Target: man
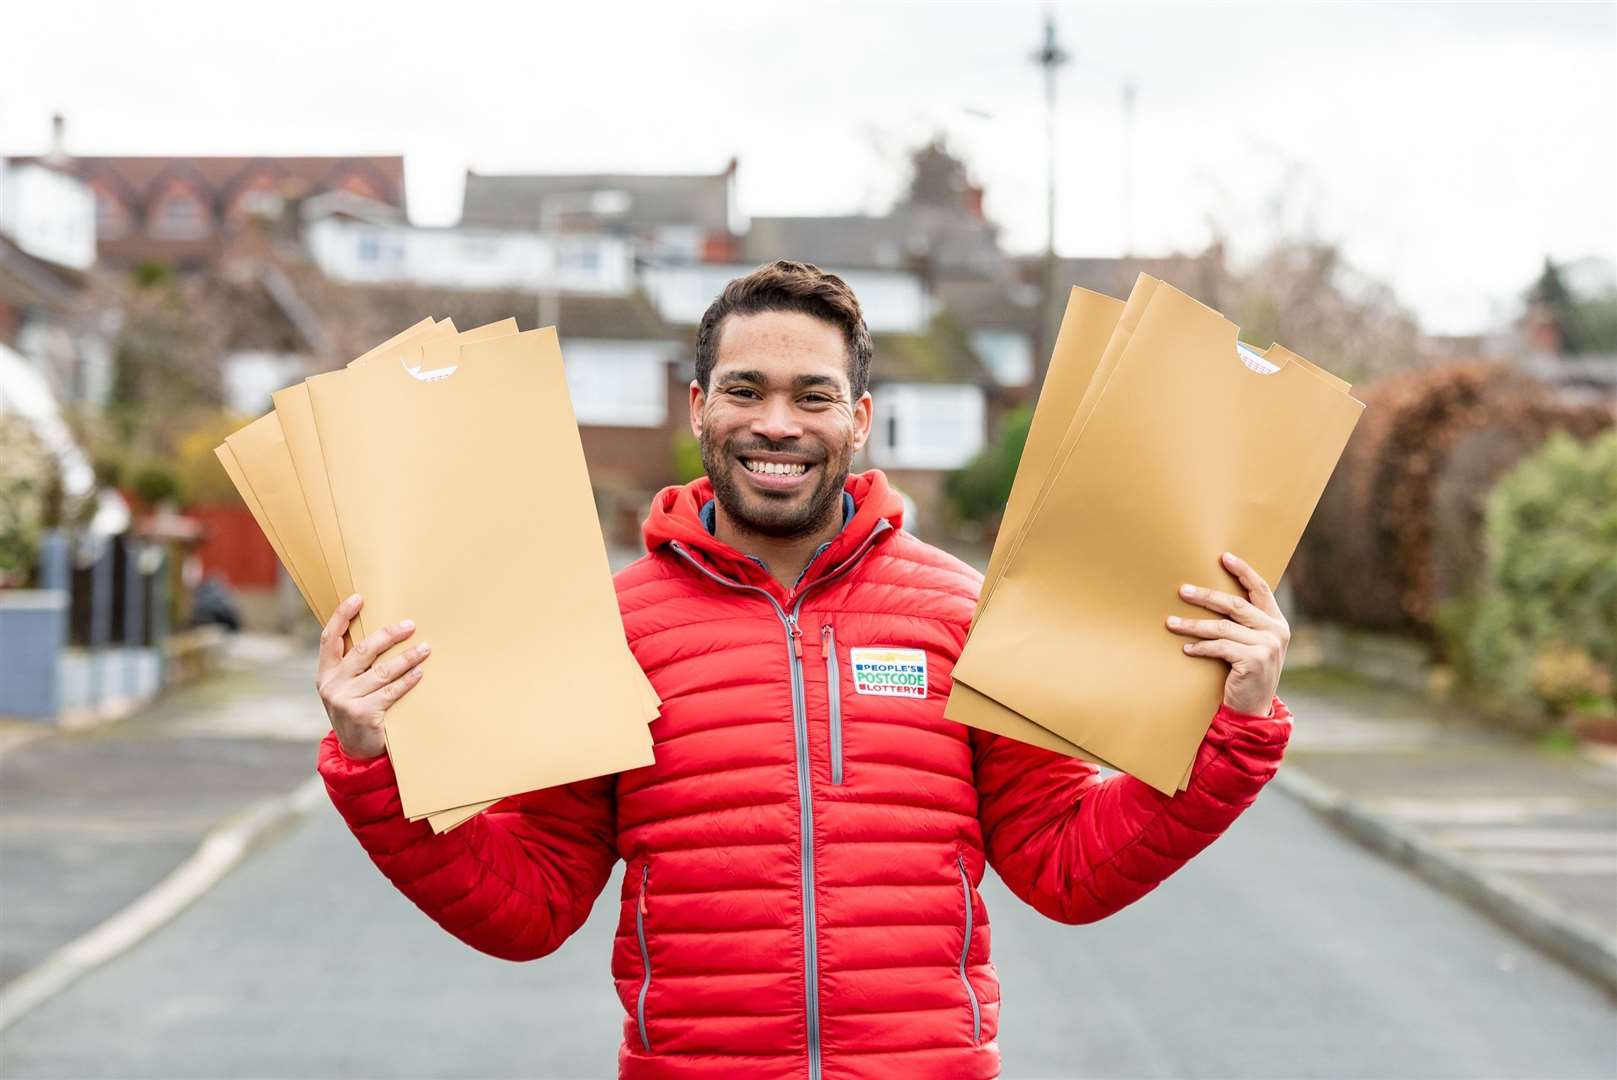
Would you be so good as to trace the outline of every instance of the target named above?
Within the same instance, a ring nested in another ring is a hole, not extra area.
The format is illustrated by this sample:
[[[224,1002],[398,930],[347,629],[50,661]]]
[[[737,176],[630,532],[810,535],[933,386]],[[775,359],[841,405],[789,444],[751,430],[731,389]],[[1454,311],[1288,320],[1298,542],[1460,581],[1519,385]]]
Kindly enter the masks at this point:
[[[647,554],[614,578],[629,645],[661,696],[653,766],[509,798],[447,835],[404,819],[383,739],[384,710],[423,677],[424,644],[371,663],[414,628],[387,626],[341,656],[343,632],[360,603],[352,597],[324,629],[317,681],[332,723],[318,762],[332,799],[379,868],[429,915],[472,947],[516,961],[548,955],[583,923],[618,858],[626,862],[611,969],[625,1011],[620,1077],[948,1078],[982,1080],[999,1075],[997,980],[978,882],[991,864],[1015,894],[1050,918],[1070,924],[1097,920],[1142,896],[1220,834],[1274,774],[1290,732],[1289,711],[1274,697],[1289,631],[1268,587],[1244,562],[1223,556],[1249,596],[1194,589],[1186,597],[1222,617],[1169,626],[1192,639],[1186,651],[1230,663],[1226,689],[1185,791],[1169,799],[1126,774],[1102,779],[1089,764],[943,719],[953,665],[966,638],[981,579],[971,568],[901,530],[900,501],[880,472],[848,473],[871,428],[870,338],[854,295],[841,280],[806,264],[778,261],[730,283],[701,320],[689,410],[707,478],[660,492],[643,527]],[[880,680],[870,649],[897,656],[909,680]]]

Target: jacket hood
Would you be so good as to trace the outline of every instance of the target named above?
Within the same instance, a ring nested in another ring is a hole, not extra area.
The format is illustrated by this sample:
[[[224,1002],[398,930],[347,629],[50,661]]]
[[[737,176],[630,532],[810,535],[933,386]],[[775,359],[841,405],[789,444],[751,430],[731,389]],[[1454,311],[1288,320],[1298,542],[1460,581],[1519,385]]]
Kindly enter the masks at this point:
[[[700,520],[700,510],[714,496],[711,480],[704,476],[686,484],[667,487],[654,497],[642,531],[648,553],[675,542],[707,561],[716,571],[741,582],[779,589],[778,584],[756,561],[710,534]],[[891,488],[881,470],[850,474],[843,486],[855,502],[855,513],[825,551],[814,560],[801,585],[840,564],[876,532],[884,520],[894,531],[902,526],[902,497]]]

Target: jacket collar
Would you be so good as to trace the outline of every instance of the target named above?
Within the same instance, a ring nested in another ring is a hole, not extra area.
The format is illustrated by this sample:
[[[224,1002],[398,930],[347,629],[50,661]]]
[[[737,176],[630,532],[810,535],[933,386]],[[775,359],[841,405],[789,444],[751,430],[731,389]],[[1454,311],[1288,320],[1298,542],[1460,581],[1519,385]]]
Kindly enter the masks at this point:
[[[651,552],[676,543],[720,574],[740,583],[764,588],[783,602],[840,566],[880,532],[889,532],[902,526],[902,499],[878,469],[848,476],[843,491],[854,500],[854,512],[845,519],[842,530],[816,554],[792,590],[784,590],[757,560],[715,538],[704,525],[701,510],[713,497],[712,482],[705,476],[687,484],[665,488],[655,496],[642,530],[646,549]]]

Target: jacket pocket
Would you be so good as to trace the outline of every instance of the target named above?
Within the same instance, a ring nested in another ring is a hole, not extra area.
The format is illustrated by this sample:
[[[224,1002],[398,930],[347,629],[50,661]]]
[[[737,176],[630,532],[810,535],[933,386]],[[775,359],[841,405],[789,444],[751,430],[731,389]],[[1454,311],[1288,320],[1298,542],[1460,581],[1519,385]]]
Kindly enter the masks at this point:
[[[834,630],[830,623],[822,626],[822,648],[825,658],[828,700],[831,755],[831,783],[837,785],[843,784],[844,772],[841,697],[842,693]]]
[[[641,879],[635,918],[636,934],[643,967],[643,977],[636,1001],[636,1018],[640,1037],[644,1051],[651,1052],[646,1019],[646,1001],[651,982],[651,964],[645,928],[645,920],[648,908],[647,901],[649,882],[649,860],[641,863]]]
[[[973,904],[969,879],[963,855],[957,854],[957,865],[959,870],[964,904],[964,935],[959,964],[959,973],[965,989],[971,1012],[974,1045],[981,1042],[981,1016],[979,1003],[974,989],[968,977],[967,967],[973,932]]]

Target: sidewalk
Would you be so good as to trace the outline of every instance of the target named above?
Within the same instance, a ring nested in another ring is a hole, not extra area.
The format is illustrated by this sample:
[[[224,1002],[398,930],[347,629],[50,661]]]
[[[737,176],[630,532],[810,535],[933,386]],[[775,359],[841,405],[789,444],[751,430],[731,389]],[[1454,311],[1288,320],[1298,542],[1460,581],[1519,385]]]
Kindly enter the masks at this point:
[[[1319,672],[1286,673],[1279,693],[1298,718],[1278,783],[1361,841],[1464,899],[1617,993],[1617,767],[1609,753],[1548,748],[1533,741],[1450,721],[1418,697]]]
[[[283,796],[313,775],[316,743],[328,725],[313,688],[314,653],[280,638],[240,635],[231,640],[221,672],[165,696],[127,719],[82,731],[37,733],[31,726],[9,721],[0,732],[0,977],[2,988],[142,897],[195,854],[208,834],[269,798]],[[274,825],[260,814],[254,820],[263,828]]]

